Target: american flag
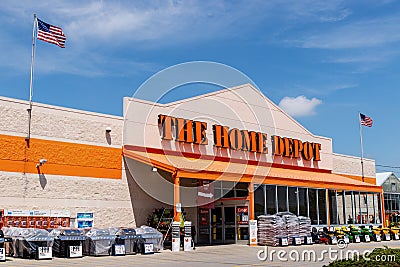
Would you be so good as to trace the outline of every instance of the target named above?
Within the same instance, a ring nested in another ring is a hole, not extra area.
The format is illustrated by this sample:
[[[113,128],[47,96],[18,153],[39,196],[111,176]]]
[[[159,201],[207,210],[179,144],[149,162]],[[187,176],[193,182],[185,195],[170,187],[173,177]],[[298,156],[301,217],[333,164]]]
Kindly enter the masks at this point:
[[[54,44],[62,48],[65,48],[65,45],[66,37],[60,27],[54,26],[44,22],[39,19],[38,20],[38,28],[37,39],[40,40],[50,43]]]
[[[373,120],[369,117],[365,115],[360,113],[360,121],[361,125],[367,126],[368,127],[372,127],[373,123]]]

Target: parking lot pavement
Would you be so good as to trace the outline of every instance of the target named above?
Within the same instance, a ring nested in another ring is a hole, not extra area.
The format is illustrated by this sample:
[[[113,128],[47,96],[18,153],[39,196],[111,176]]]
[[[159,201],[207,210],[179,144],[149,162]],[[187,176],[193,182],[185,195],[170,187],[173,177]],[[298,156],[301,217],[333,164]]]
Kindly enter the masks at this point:
[[[358,252],[361,258],[363,253],[371,251],[376,247],[380,247],[387,246],[393,248],[400,248],[400,241],[387,241],[389,242],[349,244],[346,249],[340,249],[336,246],[330,245],[319,245],[279,248],[281,247],[250,247],[246,245],[228,245],[197,247],[196,250],[189,252],[172,252],[167,250],[151,255],[134,255],[115,257],[110,256],[96,257],[86,257],[74,259],[67,259],[53,258],[53,260],[43,261],[39,261],[15,258],[7,258],[6,263],[0,263],[0,266],[55,266],[59,267],[68,266],[94,266],[98,267],[109,266],[213,266],[302,266],[322,266],[331,262],[334,258],[346,257],[347,254],[354,255]],[[303,254],[305,260],[301,259]],[[264,255],[268,255],[267,259]],[[257,257],[260,256],[261,260]]]

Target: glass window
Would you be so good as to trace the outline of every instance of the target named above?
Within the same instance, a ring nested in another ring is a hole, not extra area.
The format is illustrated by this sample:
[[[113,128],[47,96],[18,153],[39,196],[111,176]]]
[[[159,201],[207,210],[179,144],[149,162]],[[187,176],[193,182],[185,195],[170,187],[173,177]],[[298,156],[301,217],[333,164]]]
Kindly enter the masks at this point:
[[[360,223],[363,224],[367,224],[368,222],[368,214],[367,203],[368,199],[367,198],[367,194],[363,192],[361,193],[360,194],[360,208],[361,216]]]
[[[319,219],[319,224],[327,224],[327,220],[326,197],[326,189],[319,189],[318,192],[318,201]]]
[[[333,224],[339,224],[338,219],[338,198],[338,194],[336,190],[329,190],[328,195],[329,193],[329,205],[330,223]]]
[[[390,203],[389,201],[390,195],[385,193],[384,196],[384,207],[386,212],[389,212],[390,210]]]
[[[297,194],[297,187],[290,187],[288,188],[289,204],[289,211],[294,214],[297,215],[298,213]]]
[[[367,210],[368,216],[367,223],[369,224],[373,224],[375,220],[374,209],[373,197],[373,193],[368,193],[366,194],[367,200]]]
[[[355,222],[355,212],[353,198],[353,192],[349,191],[346,191],[345,194],[345,202],[346,206],[345,207],[347,219],[346,217],[346,223],[349,224],[354,224]]]
[[[221,181],[213,181],[212,184],[213,182],[214,192],[214,199],[216,199],[216,200],[221,198],[222,196],[222,185]]]
[[[274,185],[266,185],[266,189],[267,207],[267,214],[274,214],[277,212],[276,207],[276,186]]]
[[[238,183],[227,181],[215,181],[214,183],[213,181],[214,187],[214,193],[215,199],[218,199],[222,197],[226,198],[243,197],[247,197],[248,195],[248,183],[241,183],[243,182]]]
[[[287,204],[287,187],[285,186],[279,186],[277,187],[278,201],[278,212],[288,211]]]
[[[353,223],[356,224],[358,223],[358,201],[356,201],[356,197],[358,196],[357,192],[352,191],[352,204],[354,219]]]
[[[396,192],[396,183],[391,183],[391,190],[392,192]]]
[[[355,223],[357,224],[361,224],[362,222],[361,204],[361,193],[357,191],[353,191],[353,195],[354,207],[356,216],[356,220]]]
[[[381,202],[382,204],[381,199],[381,194],[377,193],[375,195],[376,200],[375,205],[376,215],[376,219],[375,223],[377,224],[381,224],[382,222],[382,211]]]
[[[345,196],[345,192],[343,191],[338,191],[337,194],[337,206],[338,220],[338,224],[346,224],[346,218],[347,214],[351,214],[351,208],[350,210],[348,209],[346,210]]]
[[[234,189],[235,185],[235,182],[226,181],[222,181],[222,194],[224,198],[231,198],[235,197]]]
[[[318,225],[318,217],[317,198],[317,190],[315,189],[310,188],[308,189],[309,203],[309,211],[311,222],[314,225]]]
[[[299,214],[300,216],[304,216],[308,217],[308,211],[307,194],[307,189],[305,188],[298,188],[299,202]]]
[[[247,197],[249,195],[248,192],[248,183],[238,182],[240,183],[236,183],[235,188],[235,197]]]
[[[261,215],[264,215],[264,203],[265,205],[264,197],[264,187],[265,186],[261,185],[257,187],[256,188],[254,192],[254,200],[255,218],[256,218]]]

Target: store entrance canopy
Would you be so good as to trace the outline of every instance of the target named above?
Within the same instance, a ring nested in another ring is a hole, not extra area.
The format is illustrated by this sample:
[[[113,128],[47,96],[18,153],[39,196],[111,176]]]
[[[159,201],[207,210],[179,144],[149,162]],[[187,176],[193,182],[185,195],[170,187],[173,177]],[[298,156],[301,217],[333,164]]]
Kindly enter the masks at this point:
[[[161,151],[130,146],[124,146],[123,151],[124,156],[160,169],[173,173],[182,178],[204,179],[211,180],[222,180],[240,182],[250,182],[256,184],[269,184],[293,186],[334,189],[343,190],[353,190],[371,192],[382,192],[382,187],[349,178],[340,175],[318,170],[314,171],[276,167],[270,164],[251,162],[241,162],[209,158],[207,157],[189,157],[185,155],[174,153],[168,154]]]

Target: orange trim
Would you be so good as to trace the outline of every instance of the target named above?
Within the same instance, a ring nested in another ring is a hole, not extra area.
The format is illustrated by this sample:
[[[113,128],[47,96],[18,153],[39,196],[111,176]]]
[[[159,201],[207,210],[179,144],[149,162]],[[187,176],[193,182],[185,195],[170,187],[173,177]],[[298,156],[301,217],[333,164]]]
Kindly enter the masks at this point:
[[[249,218],[250,220],[254,220],[255,215],[254,212],[254,188],[252,183],[250,183],[248,184],[249,188],[248,187],[249,195]]]
[[[387,227],[386,222],[386,216],[384,202],[384,196],[383,189],[380,194],[381,204],[382,220],[381,218],[383,227]]]
[[[142,157],[130,151],[125,151],[127,150],[123,149],[123,155],[140,162],[143,163],[153,166],[168,172],[174,172],[175,170],[175,168],[169,165],[159,161],[149,158]]]
[[[279,168],[271,168],[244,164],[230,163],[201,159],[196,159],[179,156],[171,156],[146,152],[138,152],[130,151],[127,153],[124,149],[124,155],[140,161],[170,169],[178,172],[179,177],[184,178],[215,180],[221,180],[250,183],[283,185],[308,187],[350,190],[354,190],[354,187],[361,191],[370,192],[381,192],[382,187],[347,178],[343,176],[329,173],[311,172]]]
[[[337,175],[345,176],[345,177],[359,181],[363,181],[362,176],[351,175],[343,174],[339,174]],[[364,182],[371,184],[376,185],[376,178],[374,177],[364,177]]]
[[[266,184],[271,184],[292,186],[307,187],[316,188],[339,189],[348,190],[352,191],[356,186],[360,190],[368,192],[380,192],[381,188],[377,186],[371,186],[368,184],[364,185],[354,184],[350,182],[348,183],[342,183],[338,181],[330,180],[332,181],[321,181],[314,179],[310,179],[304,180],[296,178],[287,177],[279,176],[255,177],[251,175],[243,175],[232,173],[208,173],[203,171],[199,172],[179,171],[179,176],[186,178],[200,179],[213,180],[217,180],[243,182],[249,183],[250,182]]]
[[[43,174],[102,178],[107,178],[122,179],[122,160],[121,149],[89,145],[39,139],[31,138],[29,147],[28,148],[24,137],[0,135],[0,171],[27,173],[33,173],[37,174],[39,171]],[[47,159],[48,162],[42,166],[37,170],[36,166],[42,158]]]
[[[196,153],[181,151],[176,151],[156,148],[135,146],[131,145],[124,145],[123,148],[124,154],[129,151],[140,152],[144,152],[165,155],[177,156],[195,159],[200,159],[218,161],[222,162],[237,163],[241,164],[261,166],[270,167],[283,168],[297,170],[309,171],[325,173],[331,173],[331,170],[306,167],[300,166],[272,163],[257,160],[232,158],[230,157],[217,156],[207,155]],[[260,156],[260,154],[256,154],[257,156]]]
[[[180,222],[180,212],[177,211],[177,204],[180,203],[180,178],[174,172],[173,176],[174,182],[174,221],[176,222]]]

